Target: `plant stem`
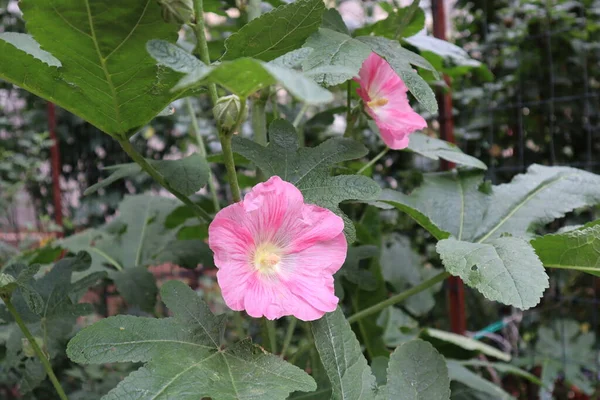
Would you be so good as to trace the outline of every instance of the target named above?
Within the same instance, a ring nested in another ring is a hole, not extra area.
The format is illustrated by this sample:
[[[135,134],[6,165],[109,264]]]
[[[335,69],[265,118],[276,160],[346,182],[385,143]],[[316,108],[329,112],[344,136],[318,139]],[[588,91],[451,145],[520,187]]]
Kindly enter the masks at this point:
[[[40,348],[35,339],[29,330],[11,301],[10,295],[5,296],[1,296],[7,308],[14,318],[17,324],[29,342],[43,366],[61,400],[68,400],[68,399],[64,391],[53,370],[49,360]]]
[[[254,137],[254,141],[259,144],[263,146],[267,146],[267,135],[266,116],[265,112],[266,108],[266,99],[262,97],[255,99],[252,103],[252,109],[251,116],[252,126]]]
[[[190,207],[199,218],[206,222],[210,222],[212,218],[208,213],[199,206],[193,202],[186,196],[170,186],[170,185],[164,178],[142,155],[137,152],[128,139],[119,138],[118,141],[125,152],[147,173],[157,182],[185,204]]]
[[[262,317],[262,326],[263,346],[267,348],[267,350],[274,354],[277,352],[276,329],[274,321],[270,320],[265,317]]]
[[[203,138],[200,132],[198,121],[196,115],[189,97],[185,99],[185,101],[191,119],[191,123],[194,136],[198,145],[198,149],[199,153],[203,158],[207,158],[207,153]],[[213,205],[216,213],[220,210],[220,206],[218,198],[213,174],[209,166],[208,187],[213,201]]]
[[[380,159],[390,150],[389,147],[387,147],[382,151],[370,161],[359,170],[356,174],[360,174],[372,166]]]
[[[410,297],[427,289],[444,280],[451,275],[447,272],[442,272],[432,278],[417,285],[388,299],[363,310],[349,317],[347,322],[353,323],[361,319],[379,312],[387,307],[401,302]]]
[[[196,22],[193,26],[196,35],[197,43],[197,50],[202,62],[206,64],[207,66],[211,64],[205,31],[205,27],[203,5],[203,0],[195,0],[195,8]],[[215,105],[218,99],[217,89],[215,83],[209,83],[208,87],[212,103]]]
[[[309,106],[308,104],[304,104],[299,112],[296,116],[293,122],[293,126],[296,128],[298,128],[301,122],[303,117],[307,110],[308,110]]]
[[[289,323],[284,340],[281,352],[281,358],[285,358],[286,353],[293,337],[294,332],[298,321],[295,317],[291,316],[289,318]]]

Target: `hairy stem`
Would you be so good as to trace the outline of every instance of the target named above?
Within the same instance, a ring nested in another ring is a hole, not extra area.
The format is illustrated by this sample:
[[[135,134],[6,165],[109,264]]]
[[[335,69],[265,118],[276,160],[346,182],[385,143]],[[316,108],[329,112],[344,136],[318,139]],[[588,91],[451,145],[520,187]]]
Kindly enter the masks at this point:
[[[265,317],[262,317],[262,332],[263,346],[270,352],[274,354],[277,352],[276,330],[275,321],[270,320]]]
[[[11,301],[11,295],[1,296],[7,308],[12,315],[15,321],[32,347],[37,356],[41,362],[45,370],[53,385],[61,400],[68,400],[63,388],[57,378],[47,357],[40,348],[35,339],[29,330]]]
[[[370,161],[359,170],[356,174],[360,174],[372,166],[380,159],[390,150],[389,147],[387,147],[382,151]]]
[[[192,130],[195,138],[198,145],[198,149],[199,153],[203,158],[207,158],[207,153],[203,138],[200,132],[198,121],[194,110],[189,97],[184,100],[185,101],[191,120]],[[220,206],[217,193],[213,174],[209,166],[208,186],[210,194],[212,199],[215,212],[217,212],[220,210]]]
[[[197,51],[201,61],[207,65],[211,64],[205,30],[204,14],[203,5],[203,0],[195,0],[195,8],[196,22],[193,26],[197,41]],[[209,83],[208,87],[212,103],[215,105],[218,99],[217,89],[215,83]]]
[[[251,116],[252,126],[254,137],[254,141],[259,144],[263,146],[267,146],[267,137],[266,114],[266,98],[261,97],[256,99],[252,102],[252,109]]]
[[[190,207],[199,218],[206,222],[210,222],[213,218],[208,213],[182,193],[171,187],[169,183],[165,179],[142,155],[137,152],[128,139],[118,139],[119,143],[125,152],[147,173],[157,182],[185,204]]]
[[[388,299],[356,313],[348,318],[348,323],[354,323],[361,319],[379,312],[387,307],[401,302],[410,297],[427,289],[444,280],[451,275],[447,272],[441,272],[441,273],[426,281],[405,291],[393,296]]]

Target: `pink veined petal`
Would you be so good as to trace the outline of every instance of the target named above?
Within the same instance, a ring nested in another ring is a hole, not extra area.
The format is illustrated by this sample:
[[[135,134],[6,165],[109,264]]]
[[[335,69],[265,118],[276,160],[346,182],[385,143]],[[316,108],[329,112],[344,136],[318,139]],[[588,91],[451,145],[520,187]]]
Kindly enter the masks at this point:
[[[345,236],[342,232],[332,239],[328,241],[317,243],[298,252],[287,255],[284,262],[290,266],[291,273],[299,275],[316,275],[325,272],[331,275],[335,274],[342,266],[346,259],[348,246]]]
[[[339,300],[334,293],[334,280],[332,275],[318,275],[316,276],[305,276],[304,279],[295,279],[288,283],[289,290],[297,297],[302,300],[297,303],[298,307],[294,314],[300,319],[307,321],[321,318],[325,313],[334,311],[337,307]]]
[[[233,261],[238,261],[247,260],[250,253],[256,246],[254,239],[250,232],[244,227],[232,220],[224,218],[220,218],[218,213],[209,227],[209,246],[215,254],[215,265],[220,268]],[[235,207],[238,205],[235,204],[229,207]]]
[[[288,220],[284,230],[285,234],[289,237],[289,244],[286,248],[287,253],[293,253],[301,251],[319,242],[331,240],[339,235],[344,230],[344,223],[342,219],[329,210],[315,205],[306,204],[302,209],[300,216],[294,220]]]

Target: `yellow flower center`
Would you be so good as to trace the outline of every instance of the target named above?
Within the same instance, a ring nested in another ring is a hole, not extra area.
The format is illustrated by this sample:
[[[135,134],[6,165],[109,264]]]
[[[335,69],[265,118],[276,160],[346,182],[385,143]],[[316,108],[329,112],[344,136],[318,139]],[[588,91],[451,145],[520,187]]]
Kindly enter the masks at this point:
[[[387,98],[386,98],[378,97],[380,98],[376,98],[368,102],[367,105],[368,107],[373,108],[384,106],[389,102]]]
[[[281,259],[281,254],[280,249],[272,244],[268,243],[265,243],[258,246],[254,253],[253,264],[256,270],[260,273],[266,275],[271,275],[276,274],[279,270]]]

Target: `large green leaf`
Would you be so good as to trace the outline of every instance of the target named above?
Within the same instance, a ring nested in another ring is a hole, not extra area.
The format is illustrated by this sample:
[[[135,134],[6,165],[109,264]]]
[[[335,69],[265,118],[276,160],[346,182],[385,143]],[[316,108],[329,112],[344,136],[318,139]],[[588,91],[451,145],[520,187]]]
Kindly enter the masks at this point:
[[[459,46],[437,38],[423,34],[405,38],[404,41],[417,48],[422,51],[427,51],[435,54],[445,59],[451,60],[454,64],[464,66],[477,67],[481,66],[481,62],[471,58],[467,52]]]
[[[424,28],[425,20],[425,14],[422,9],[417,7],[417,9],[413,11],[411,6],[390,11],[385,19],[376,22],[356,30],[355,34],[359,36],[363,36],[371,35],[383,37],[390,39],[396,39],[400,28],[400,24],[404,23],[401,32],[402,37],[409,37],[418,33]]]
[[[542,264],[529,243],[522,239],[511,237],[502,237],[483,243],[474,243],[462,241],[451,238],[438,242],[436,248],[447,271],[456,276],[460,276],[466,284],[478,290],[488,299],[497,301],[523,309],[528,309],[538,304],[544,292],[549,286],[549,281]]]
[[[538,165],[532,165],[525,174],[518,175],[510,183],[494,187],[485,216],[476,233],[476,237],[480,242],[499,237],[505,232],[514,236],[529,237],[532,229],[552,221],[575,209],[600,203],[600,176],[582,170],[565,167],[550,167]]]
[[[577,270],[600,276],[600,219],[581,228],[561,233],[553,234],[549,234],[532,240],[531,244],[545,267],[569,269]]]
[[[228,38],[225,43],[226,51],[223,56],[223,60],[232,60],[243,57],[250,57],[265,61],[269,61],[300,47],[311,34],[316,31],[321,23],[322,17],[325,8],[323,0],[297,0],[293,3],[281,6],[253,20]]]
[[[126,196],[118,210],[119,216],[110,224],[95,230],[89,230],[62,240],[59,243],[62,247],[74,252],[84,250],[91,254],[93,263],[90,271],[108,271],[110,277],[115,283],[120,293],[130,305],[140,306],[144,310],[151,311],[155,305],[157,292],[154,276],[143,269],[166,262],[193,268],[211,252],[205,243],[199,240],[177,241],[177,229],[167,229],[165,225],[166,219],[180,204],[177,200],[151,195]],[[185,247],[184,251],[172,251],[173,247],[180,250]],[[137,273],[129,270],[134,268]]]
[[[72,331],[78,317],[93,312],[93,307],[86,303],[79,303],[82,293],[101,279],[105,277],[106,273],[97,273],[72,283],[72,272],[88,269],[91,261],[87,253],[81,253],[76,256],[62,259],[46,274],[35,281],[34,275],[40,266],[26,266],[22,264],[13,264],[6,269],[5,273],[15,277],[20,283],[19,287],[12,295],[11,301],[32,334],[44,350],[48,358],[52,361],[64,352],[64,346]],[[11,369],[19,376],[19,384],[22,394],[31,391],[42,382],[46,375],[40,361],[31,353],[31,349],[26,349],[29,345],[22,332],[9,315],[4,305],[0,305],[0,330],[7,329],[6,354],[2,362],[2,368]],[[34,293],[38,301],[32,302],[28,298]]]
[[[413,95],[429,112],[434,113],[438,112],[438,104],[434,93],[426,81],[413,69],[413,65],[420,67],[433,72],[437,76],[435,69],[430,63],[420,56],[406,49],[402,48],[397,41],[392,40],[381,37],[369,36],[362,36],[357,38],[371,48],[376,53],[385,59],[404,82],[409,90]]]
[[[416,132],[410,135],[410,141],[407,149],[423,156],[434,160],[443,159],[461,165],[485,170],[487,167],[483,162],[462,152],[455,144],[431,137],[422,133]]]
[[[147,160],[165,179],[172,188],[187,196],[194,194],[207,184],[209,177],[210,168],[205,158],[196,154],[176,160]],[[104,170],[113,171],[109,177],[89,187],[83,194],[88,195],[117,181],[126,178],[137,175],[142,173],[142,168],[136,163],[128,163],[105,168]]]
[[[62,107],[83,118],[107,133],[114,135],[124,134],[145,124],[181,94],[170,90],[179,78],[178,73],[157,66],[145,49],[146,42],[151,39],[176,40],[178,26],[162,21],[160,6],[154,0],[125,0],[117,2],[106,0],[24,0],[19,3],[32,38],[7,41],[6,35],[0,39],[0,77]],[[53,56],[35,51],[36,41],[41,45],[41,49]]]
[[[72,360],[79,363],[144,362],[144,366],[129,375],[119,385],[106,395],[104,399],[196,399],[207,397],[217,400],[261,398],[270,399],[285,399],[292,391],[312,391],[316,389],[315,381],[302,370],[268,353],[246,340],[225,348],[221,342],[225,323],[223,316],[214,316],[198,295],[182,282],[168,281],[161,289],[162,299],[173,314],[172,318],[157,319],[121,316],[107,318],[81,331],[68,345],[67,354]]]
[[[298,147],[297,133],[292,125],[284,120],[276,120],[269,126],[269,135],[270,143],[265,147],[245,138],[235,137],[233,143],[233,150],[257,165],[266,176],[277,176],[292,183],[302,191],[306,202],[319,205],[330,209],[345,219],[345,232],[349,240],[353,241],[355,237],[355,231],[352,221],[342,213],[338,206],[340,202],[348,200],[366,201],[375,199],[379,195],[380,189],[379,185],[368,177],[354,175],[347,175],[329,176],[329,170],[334,164],[344,161],[358,158],[366,155],[367,149],[361,144],[348,138],[338,138],[330,139],[316,147],[310,148]]]
[[[423,184],[409,195],[397,191],[383,190],[380,200],[390,204],[407,213],[439,240],[452,236],[464,240],[472,240],[486,210],[488,203],[487,196],[481,188],[483,181],[483,173],[479,171],[460,171],[428,174],[423,175]]]
[[[316,346],[332,386],[331,400],[375,400],[376,390],[375,376],[373,376],[365,358],[361,352],[360,345],[344,316],[343,312],[339,308],[335,311],[327,314],[319,320],[311,323]]]
[[[353,38],[347,34],[338,32],[330,29],[321,28],[307,40],[303,46],[314,49],[303,62],[303,70],[306,74],[310,74],[319,83],[329,86],[337,85],[357,76],[360,69],[364,61],[371,52],[371,48],[360,41]],[[329,71],[326,73],[319,73],[326,67]]]
[[[196,69],[182,78],[175,87],[175,90],[199,86],[210,82],[217,83],[233,93],[244,98],[268,86],[278,83],[284,87],[294,96],[307,104],[318,104],[330,102],[334,99],[332,94],[301,73],[274,63],[266,63],[252,58],[240,58],[233,61],[224,62],[219,65]]]
[[[450,400],[450,381],[445,359],[430,343],[418,339],[406,343],[401,346],[391,355],[388,367],[387,391],[389,400]]]

